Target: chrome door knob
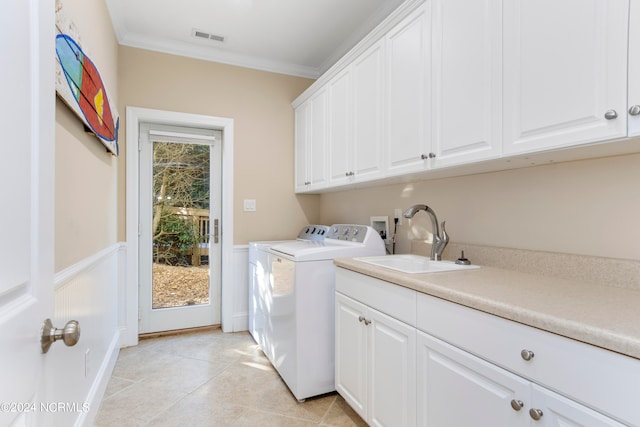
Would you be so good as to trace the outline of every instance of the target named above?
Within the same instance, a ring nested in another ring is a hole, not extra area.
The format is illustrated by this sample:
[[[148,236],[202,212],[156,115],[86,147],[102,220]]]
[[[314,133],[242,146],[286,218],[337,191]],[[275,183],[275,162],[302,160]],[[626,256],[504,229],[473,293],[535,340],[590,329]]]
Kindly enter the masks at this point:
[[[43,324],[41,332],[41,345],[42,353],[47,353],[51,345],[58,340],[63,340],[66,346],[74,346],[79,341],[80,335],[80,331],[79,322],[75,320],[71,320],[67,322],[64,328],[60,329],[54,327],[50,319],[46,319]]]
[[[616,119],[618,116],[616,111],[614,110],[609,110],[604,114],[605,119],[609,120]]]
[[[524,403],[520,400],[512,399],[510,403],[511,403],[511,407],[516,411],[520,411],[524,406]]]
[[[539,409],[533,408],[532,407],[529,412],[531,418],[536,421],[541,419],[543,415],[543,411]]]
[[[639,115],[640,115],[640,105],[634,105],[630,107],[628,111],[630,115],[634,116]]]
[[[530,361],[534,356],[534,352],[530,350],[524,349],[521,352],[521,357],[526,361]]]

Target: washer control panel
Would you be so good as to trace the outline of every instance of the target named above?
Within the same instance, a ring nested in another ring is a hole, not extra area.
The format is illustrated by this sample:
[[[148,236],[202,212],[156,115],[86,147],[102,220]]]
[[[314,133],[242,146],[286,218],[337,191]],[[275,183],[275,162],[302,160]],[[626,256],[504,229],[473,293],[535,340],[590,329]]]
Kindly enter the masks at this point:
[[[330,229],[326,239],[332,239],[348,241],[353,242],[363,243],[367,234],[369,227],[363,225],[345,224],[335,224],[330,227]]]
[[[309,225],[302,228],[297,237],[297,239],[303,240],[320,241],[324,240],[327,236],[331,227],[323,225]]]

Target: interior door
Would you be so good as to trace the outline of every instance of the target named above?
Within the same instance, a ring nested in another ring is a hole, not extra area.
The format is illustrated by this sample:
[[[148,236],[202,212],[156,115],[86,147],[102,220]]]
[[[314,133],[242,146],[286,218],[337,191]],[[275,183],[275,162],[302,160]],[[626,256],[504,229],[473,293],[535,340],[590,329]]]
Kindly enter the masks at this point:
[[[0,44],[0,55],[3,59],[0,83],[0,124],[3,131],[2,155],[0,159],[0,179],[3,201],[0,210],[2,229],[0,252],[0,333],[4,339],[0,351],[0,425],[43,423],[37,419],[39,412],[29,410],[47,398],[39,393],[46,356],[40,352],[40,330],[43,320],[53,315],[53,222],[54,102],[55,98],[54,77],[54,2],[34,0],[7,0],[0,15],[0,32],[8,42]]]
[[[219,234],[221,206],[221,131],[146,124],[140,124],[140,240],[139,244],[140,276],[139,288],[140,314],[139,333],[146,333],[220,324],[221,278],[221,247]]]

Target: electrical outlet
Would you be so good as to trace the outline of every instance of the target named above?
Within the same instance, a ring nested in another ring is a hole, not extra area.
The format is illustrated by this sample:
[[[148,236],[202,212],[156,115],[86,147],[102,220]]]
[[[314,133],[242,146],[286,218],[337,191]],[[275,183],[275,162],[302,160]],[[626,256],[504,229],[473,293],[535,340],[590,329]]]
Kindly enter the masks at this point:
[[[402,209],[396,208],[394,211],[394,218],[397,218],[398,220],[398,225],[402,225],[403,219],[402,213],[403,213]]]

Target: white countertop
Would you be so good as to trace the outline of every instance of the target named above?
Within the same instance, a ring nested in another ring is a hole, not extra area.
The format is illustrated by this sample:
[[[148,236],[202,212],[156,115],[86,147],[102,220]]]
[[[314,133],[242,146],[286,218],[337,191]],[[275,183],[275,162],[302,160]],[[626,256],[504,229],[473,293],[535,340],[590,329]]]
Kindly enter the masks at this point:
[[[640,291],[546,277],[483,266],[479,269],[460,271],[419,274],[408,274],[373,265],[350,258],[341,258],[334,261],[337,266],[370,276],[472,308],[626,355],[640,359]]]

